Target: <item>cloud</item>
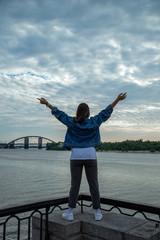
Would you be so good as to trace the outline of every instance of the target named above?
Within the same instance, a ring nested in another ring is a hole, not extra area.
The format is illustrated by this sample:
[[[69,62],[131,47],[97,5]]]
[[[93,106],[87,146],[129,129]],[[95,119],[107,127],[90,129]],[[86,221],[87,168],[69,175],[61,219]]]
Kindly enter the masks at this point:
[[[0,73],[1,93],[0,97],[1,113],[1,122],[7,133],[0,138],[11,138],[8,130],[13,125],[16,133],[16,128],[23,132],[34,131],[31,125],[36,125],[35,131],[43,131],[40,127],[45,126],[46,132],[49,132],[47,126],[50,122],[47,110],[43,110],[37,103],[36,97],[46,97],[53,104],[72,115],[74,115],[78,104],[83,101],[87,102],[90,106],[92,115],[96,113],[114,100],[120,92],[127,91],[129,97],[116,108],[112,120],[107,123],[112,131],[105,127],[103,139],[107,139],[107,130],[111,139],[114,128],[123,139],[123,134],[121,130],[126,128],[126,134],[132,132],[136,129],[143,133],[149,128],[159,132],[158,124],[159,118],[159,96],[160,72],[159,68],[160,52],[159,38],[160,34],[160,19],[159,14],[160,2],[156,0],[117,1],[71,0],[67,1],[35,0],[24,2],[17,0],[1,1],[0,6],[1,35],[0,44]],[[64,127],[60,125],[58,135],[63,136]],[[53,128],[57,128],[59,124],[53,121]],[[135,130],[135,138],[139,136]]]

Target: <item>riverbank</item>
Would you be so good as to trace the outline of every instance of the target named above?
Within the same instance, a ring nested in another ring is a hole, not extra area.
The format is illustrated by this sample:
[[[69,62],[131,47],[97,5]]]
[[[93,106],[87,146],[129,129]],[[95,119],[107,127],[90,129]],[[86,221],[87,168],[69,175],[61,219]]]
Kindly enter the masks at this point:
[[[120,152],[124,152],[143,153],[160,153],[160,141],[144,141],[141,139],[139,140],[128,140],[120,142],[101,142],[101,145],[96,147],[96,150],[99,151],[107,151]],[[57,142],[59,143],[55,143],[47,144],[47,150],[67,150],[63,147],[63,143],[61,142]]]
[[[160,154],[160,151],[150,152],[152,151],[125,151],[111,150],[97,150],[97,152],[107,152],[120,153],[138,153],[149,154],[147,153],[154,154]]]

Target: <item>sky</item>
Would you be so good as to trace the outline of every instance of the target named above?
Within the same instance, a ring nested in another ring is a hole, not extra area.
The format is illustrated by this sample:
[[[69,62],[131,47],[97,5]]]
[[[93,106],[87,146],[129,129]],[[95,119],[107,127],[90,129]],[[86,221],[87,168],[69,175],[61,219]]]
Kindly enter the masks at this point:
[[[48,108],[40,104],[37,98],[44,97],[52,104],[69,115],[74,116],[79,103],[85,102],[90,106],[91,116],[95,115],[115,100],[119,93],[127,91],[127,98],[117,104],[109,120],[101,125],[100,129],[102,141],[117,141],[142,139],[155,141],[160,140],[160,6],[160,0],[154,0],[56,0],[0,0],[0,111],[0,142],[8,142],[22,136],[35,135],[46,137],[56,141],[64,141],[66,127],[56,120]]]

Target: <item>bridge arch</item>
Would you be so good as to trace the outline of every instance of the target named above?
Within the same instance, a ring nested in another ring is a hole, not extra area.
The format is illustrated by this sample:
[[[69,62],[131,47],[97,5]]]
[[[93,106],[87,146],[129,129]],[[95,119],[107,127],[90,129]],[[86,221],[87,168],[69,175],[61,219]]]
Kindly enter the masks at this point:
[[[15,142],[21,140],[21,139],[23,140],[24,138],[24,148],[27,149],[29,148],[29,139],[32,138],[37,138],[38,140],[37,147],[38,149],[42,149],[42,140],[48,140],[49,142],[53,142],[54,144],[54,141],[48,138],[42,136],[32,135],[34,136],[30,135],[29,136],[25,136],[17,138],[13,140],[6,144],[3,148],[15,148]]]

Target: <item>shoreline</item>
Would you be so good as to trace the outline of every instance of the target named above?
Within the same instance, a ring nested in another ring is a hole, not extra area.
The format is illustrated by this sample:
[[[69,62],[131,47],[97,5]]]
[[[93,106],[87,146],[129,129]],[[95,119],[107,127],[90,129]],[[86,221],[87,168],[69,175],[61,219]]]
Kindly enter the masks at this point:
[[[96,150],[96,152],[106,152],[121,153],[134,153],[149,154],[160,154],[160,151],[156,151],[152,152],[148,150],[144,151],[140,150],[141,151],[129,151],[131,150],[127,151],[113,150]],[[22,150],[20,149],[24,150],[28,150],[26,151],[30,150],[34,150],[34,148],[26,149],[20,148],[8,149],[0,148],[0,150]],[[62,149],[64,150],[60,149],[44,149],[46,148],[40,150],[51,151],[70,151],[72,150]]]
[[[147,153],[154,154],[160,154],[160,151],[158,151],[152,152],[147,150],[145,151],[140,151],[142,150],[138,151],[126,151],[112,150],[101,150],[103,151],[99,150],[96,152],[108,152],[121,153],[142,153],[149,154]]]

